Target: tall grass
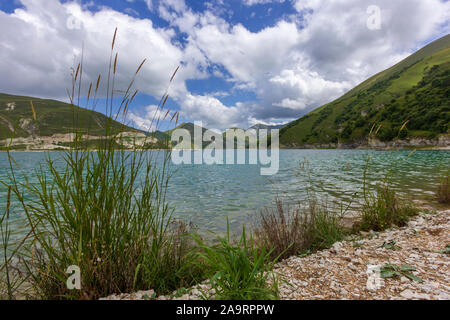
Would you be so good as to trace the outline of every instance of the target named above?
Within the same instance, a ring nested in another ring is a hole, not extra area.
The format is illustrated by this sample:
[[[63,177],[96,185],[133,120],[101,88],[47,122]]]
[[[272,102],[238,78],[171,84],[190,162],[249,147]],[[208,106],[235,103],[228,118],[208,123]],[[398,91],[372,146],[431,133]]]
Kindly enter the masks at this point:
[[[276,209],[266,209],[261,212],[255,230],[256,240],[271,252],[272,257],[281,256],[282,259],[308,252],[312,252],[330,247],[334,243],[343,239],[346,231],[341,222],[341,215],[335,211],[329,209],[325,204],[321,204],[314,198],[310,198],[305,207],[300,204],[290,207],[283,204],[282,200],[276,199]]]
[[[115,30],[108,73],[105,113],[109,118],[105,126],[105,139],[99,141],[95,151],[83,150],[85,143],[83,133],[77,131],[77,115],[74,110],[74,141],[71,149],[62,153],[58,161],[49,154],[43,164],[34,174],[38,182],[30,184],[27,173],[19,172],[13,158],[9,152],[10,172],[8,184],[12,194],[27,218],[31,234],[31,243],[27,249],[29,257],[24,263],[35,297],[43,299],[94,299],[116,293],[153,289],[160,293],[167,293],[181,286],[189,286],[202,276],[203,271],[192,262],[197,256],[192,252],[193,242],[187,235],[190,231],[188,226],[173,219],[172,212],[166,201],[166,192],[171,173],[169,166],[170,152],[149,152],[146,142],[135,143],[131,150],[117,149],[117,144],[121,142],[120,130],[112,130],[113,120],[117,120],[120,114],[126,120],[126,112],[138,92],[132,89],[135,78],[145,61],[141,63],[120,101],[120,106],[114,105],[116,89],[114,85],[118,65],[114,47],[118,30]],[[81,62],[74,70],[70,98],[73,105],[80,102],[83,70]],[[81,269],[81,290],[69,290],[66,283],[68,277],[67,268],[75,265]],[[101,77],[99,76],[94,90],[91,83],[87,95],[87,101],[93,98],[92,103],[95,107]],[[163,108],[168,96],[167,93],[158,106],[160,112]],[[32,106],[33,114],[40,112]],[[153,119],[157,124],[160,119]]]
[[[40,184],[29,186],[19,183],[12,188],[27,216],[33,232],[33,258],[27,265],[36,295],[41,298],[96,298],[119,292],[130,292],[135,290],[152,288],[160,292],[166,292],[174,289],[185,282],[189,284],[194,280],[191,268],[183,269],[188,259],[189,246],[186,227],[173,221],[170,210],[164,198],[168,179],[165,168],[157,168],[143,152],[110,151],[100,150],[96,152],[66,152],[65,157],[65,168],[61,173],[50,158],[37,174]],[[82,272],[82,291],[68,291],[66,284],[66,269],[72,265],[78,266]],[[22,196],[20,189],[25,189],[27,194],[36,200],[30,201]]]
[[[363,202],[361,210],[360,220],[354,227],[355,230],[368,231],[383,231],[393,226],[397,226],[401,227],[406,225],[410,218],[418,214],[418,209],[410,203],[405,200],[400,199],[395,190],[390,185],[388,175],[382,182],[377,184],[375,191],[370,191],[367,181],[367,174],[369,166],[369,159],[364,170],[363,183]]]
[[[23,285],[27,280],[27,278],[15,264],[17,264],[20,257],[19,253],[21,250],[24,242],[27,238],[27,236],[21,241],[12,241],[11,236],[12,234],[10,226],[11,189],[11,187],[8,188],[7,202],[5,212],[0,217],[0,296],[0,300],[14,300],[20,298],[26,297],[27,293]]]
[[[418,211],[414,206],[399,198],[394,190],[386,183],[377,184],[376,192],[367,193],[361,211],[361,218],[356,227],[363,231],[383,231],[393,226],[397,226],[401,227],[406,225],[410,218],[417,215]]]
[[[245,226],[238,242],[234,243],[230,235],[229,225],[227,220],[227,233],[225,237],[219,238],[219,243],[215,245],[207,244],[198,237],[194,237],[201,249],[199,253],[202,262],[208,271],[210,278],[210,283],[212,288],[213,298],[221,300],[270,300],[278,298],[278,289],[276,277],[270,272],[279,257],[271,258],[272,252],[266,250],[266,248],[257,246],[254,241],[252,235],[247,236]],[[269,279],[272,280],[269,285]]]
[[[446,177],[441,178],[437,190],[436,194],[438,202],[444,204],[450,204],[450,177],[446,175]]]

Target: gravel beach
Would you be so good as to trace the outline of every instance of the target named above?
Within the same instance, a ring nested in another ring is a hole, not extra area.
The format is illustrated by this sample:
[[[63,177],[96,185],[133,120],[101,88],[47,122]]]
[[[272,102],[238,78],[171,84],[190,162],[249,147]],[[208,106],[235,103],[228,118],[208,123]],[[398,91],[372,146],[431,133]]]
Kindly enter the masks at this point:
[[[277,264],[274,269],[284,281],[279,282],[280,300],[335,300],[340,299],[365,300],[450,300],[450,254],[443,252],[450,243],[450,210],[444,211],[425,211],[409,222],[407,227],[390,229],[380,233],[371,232],[353,236],[342,242],[334,244],[332,248],[315,253],[305,257],[292,257]],[[155,297],[153,290],[134,293],[109,296],[104,300],[148,300],[153,299],[166,300],[170,299],[183,300],[192,300],[201,299],[201,291],[208,290],[208,284],[202,284],[185,292],[166,296]],[[380,268],[388,264],[397,266],[408,265],[416,268],[411,273],[423,281],[415,281],[403,276],[384,279],[380,277]]]

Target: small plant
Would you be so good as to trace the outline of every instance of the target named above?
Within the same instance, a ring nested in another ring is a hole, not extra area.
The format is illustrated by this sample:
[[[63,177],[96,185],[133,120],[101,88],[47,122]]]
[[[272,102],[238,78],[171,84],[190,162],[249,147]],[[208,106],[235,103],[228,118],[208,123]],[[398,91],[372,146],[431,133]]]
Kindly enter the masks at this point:
[[[412,272],[416,270],[416,267],[407,265],[403,265],[400,267],[393,265],[389,264],[385,264],[380,270],[380,271],[381,278],[397,278],[403,276],[404,276],[413,281],[420,283],[424,282],[423,281],[422,279],[414,275]]]
[[[362,243],[358,241],[353,241],[353,247],[356,248],[362,248],[364,247],[363,243]]]
[[[442,252],[444,254],[450,254],[450,244],[447,244],[445,248]]]
[[[210,246],[206,244],[198,237],[194,236],[202,251],[199,255],[204,262],[211,275],[210,282],[212,288],[211,292],[214,292],[214,298],[221,300],[272,300],[278,298],[278,283],[276,277],[270,271],[278,259],[271,259],[271,252],[266,251],[265,247],[260,247],[256,246],[251,235],[248,240],[244,226],[240,240],[235,244],[231,241],[229,226],[227,221],[227,236],[219,239],[219,244]],[[269,284],[269,278],[273,275],[272,284]]]
[[[377,248],[384,248],[386,249],[395,251],[401,249],[401,247],[397,245],[395,241],[392,241],[388,242],[382,242],[384,243]]]
[[[300,258],[304,258],[312,254],[311,250],[306,250],[306,251],[300,254],[299,256]]]
[[[436,193],[438,202],[444,204],[450,204],[450,177],[448,176],[446,177],[441,179]]]
[[[189,294],[190,293],[190,289],[187,289],[183,287],[178,289],[177,288],[176,292],[171,294],[171,298],[179,298],[186,294]]]

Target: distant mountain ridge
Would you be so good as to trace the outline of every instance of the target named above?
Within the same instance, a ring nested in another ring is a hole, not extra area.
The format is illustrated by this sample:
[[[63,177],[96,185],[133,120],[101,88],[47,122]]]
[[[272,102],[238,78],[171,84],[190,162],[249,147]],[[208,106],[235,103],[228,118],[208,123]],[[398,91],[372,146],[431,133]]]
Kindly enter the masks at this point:
[[[85,135],[87,140],[100,140],[104,138],[107,121],[110,121],[111,133],[125,133],[129,135],[135,134],[144,137],[157,140],[157,146],[163,148],[167,147],[172,133],[175,129],[187,129],[191,135],[193,149],[200,146],[194,146],[194,131],[195,125],[191,123],[184,123],[171,130],[165,131],[145,132],[110,119],[102,113],[76,106],[56,100],[0,93],[0,150],[5,149],[13,137],[11,148],[18,150],[29,149],[38,150],[68,148],[73,141],[73,134],[74,130]],[[261,124],[250,127],[258,132],[262,129],[278,128],[281,126],[269,126]],[[202,148],[206,147],[210,142],[202,142]],[[202,135],[209,129],[201,128]]]
[[[407,145],[447,144],[450,120],[450,36],[449,34],[418,51],[394,66],[368,79],[338,99],[315,110],[282,128],[280,132],[280,143],[285,147],[293,148],[310,147],[357,147],[361,146],[376,147],[382,147],[391,144],[393,140],[398,140]]]
[[[279,129],[283,128],[286,124],[282,125],[269,125],[261,124],[257,124],[253,126],[248,129],[254,129],[260,131],[258,130],[263,129],[272,130]]]
[[[199,128],[202,133],[202,137],[204,136],[205,132],[209,130],[209,129],[203,127],[199,127],[194,124],[190,122],[180,124],[180,125],[175,128],[164,132],[160,132],[155,136],[158,140],[163,139],[166,141],[171,139],[172,133],[177,129],[184,129],[188,131],[191,137],[191,147],[195,149],[199,149],[200,145],[196,145],[194,139],[194,132],[195,128]],[[238,128],[230,128],[223,132],[222,134],[224,141],[223,148],[226,148],[226,134],[235,130],[242,130],[248,133],[248,130],[252,129],[256,131],[256,137],[259,138],[259,131],[263,129],[268,129],[267,134],[270,134],[270,130],[275,129],[279,129],[285,125],[270,126],[262,124],[258,124],[253,126],[246,130]],[[204,148],[211,144],[210,140],[209,142],[202,141],[202,148]],[[248,147],[248,140],[246,144]],[[173,145],[177,145],[174,142]],[[235,147],[237,146],[235,143]]]
[[[75,124],[79,131],[93,136],[105,135],[105,127],[108,118],[102,113],[71,105],[60,101],[23,96],[18,96],[0,93],[0,139],[10,138],[13,133],[15,137],[27,137],[31,135],[42,136],[50,136],[56,134],[66,134],[72,132]],[[112,130],[121,132],[122,131],[138,132],[138,130],[112,120],[111,123]],[[31,107],[30,100],[34,108],[34,113]]]
[[[248,129],[252,129],[256,130],[257,136],[259,137],[267,135],[271,133],[270,131],[273,130],[279,130],[285,126],[286,125],[269,125],[261,124],[257,124],[253,126]],[[263,135],[260,134],[260,130],[267,130],[267,132]]]
[[[61,149],[68,148],[73,141],[73,134],[75,127],[77,132],[86,136],[86,140],[99,140],[103,139],[106,132],[106,127],[109,121],[110,130],[110,134],[117,134],[121,133],[122,138],[126,136],[130,138],[134,135],[144,138],[145,134],[141,131],[113,120],[101,113],[72,105],[67,103],[49,99],[42,99],[33,97],[12,95],[0,93],[0,149],[5,149],[13,137],[11,148],[19,150],[24,149],[42,150],[49,149]]]

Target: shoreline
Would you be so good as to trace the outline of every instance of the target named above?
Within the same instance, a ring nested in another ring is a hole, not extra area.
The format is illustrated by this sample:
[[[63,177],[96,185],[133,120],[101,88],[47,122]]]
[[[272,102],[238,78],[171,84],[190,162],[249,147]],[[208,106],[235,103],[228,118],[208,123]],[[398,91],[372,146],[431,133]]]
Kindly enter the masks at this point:
[[[306,148],[298,147],[292,147],[281,146],[278,150],[324,150],[322,151],[331,150],[356,150],[379,151],[406,150],[413,151],[450,151],[450,146],[435,147],[429,146],[421,146],[399,147],[377,148],[373,147],[341,148],[328,148],[316,147],[318,148],[310,147]],[[63,150],[49,149],[29,150],[23,149],[25,150],[20,149],[18,150],[0,150],[0,153],[32,153],[55,152],[63,152],[70,151],[70,149]],[[124,149],[124,151],[171,151],[174,149],[164,149],[158,148],[156,149],[150,149],[146,150],[136,149]],[[80,149],[76,151],[97,151],[99,150],[93,149]],[[200,151],[203,149],[183,149],[183,151]],[[123,149],[115,149],[119,151]],[[232,149],[235,150],[242,150],[240,149]]]
[[[450,300],[450,256],[443,251],[450,242],[450,209],[441,209],[433,213],[433,206],[422,203],[421,212],[404,227],[396,227],[380,232],[362,232],[358,235],[349,236],[344,240],[336,243],[330,248],[302,257],[294,256],[277,263],[273,270],[282,280],[279,286],[280,300],[442,300]],[[202,300],[202,291],[208,292],[211,287],[206,282],[184,290],[183,296],[177,291],[171,295],[155,296],[154,290],[140,291],[133,293],[111,295],[101,300]],[[368,266],[373,266],[379,269],[387,264],[400,265],[410,265],[415,267],[414,275],[424,282],[420,283],[404,277],[384,279],[375,274],[375,279],[379,281],[375,287],[368,286]],[[391,242],[399,246],[396,251],[382,246]]]

